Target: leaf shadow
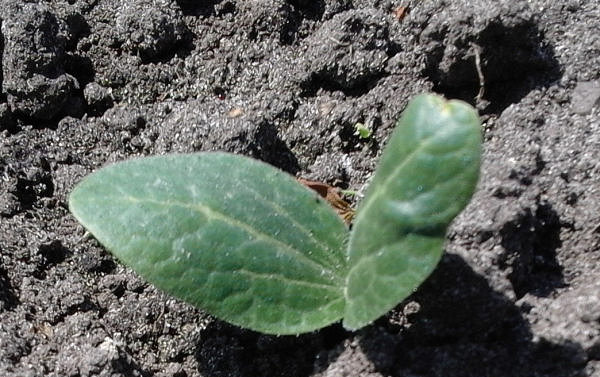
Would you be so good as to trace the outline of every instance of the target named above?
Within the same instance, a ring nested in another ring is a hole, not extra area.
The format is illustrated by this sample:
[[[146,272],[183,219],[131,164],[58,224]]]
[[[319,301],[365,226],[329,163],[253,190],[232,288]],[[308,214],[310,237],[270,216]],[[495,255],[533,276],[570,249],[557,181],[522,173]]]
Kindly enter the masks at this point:
[[[478,376],[568,376],[581,375],[585,366],[585,353],[580,345],[573,343],[558,344],[541,338],[536,339],[525,316],[530,308],[518,306],[508,298],[492,289],[483,275],[477,273],[458,255],[446,254],[440,264],[431,276],[410,299],[419,303],[421,309],[416,313],[408,315],[409,327],[390,324],[389,319],[381,319],[361,332],[359,336],[360,347],[378,371],[391,376]],[[383,341],[387,346],[381,347]]]
[[[585,364],[585,353],[580,345],[572,342],[558,343],[535,337],[525,316],[530,307],[521,307],[491,287],[485,277],[473,270],[460,256],[447,253],[431,276],[408,301],[399,306],[390,314],[356,333],[348,332],[338,323],[313,333],[297,336],[271,336],[248,331],[215,319],[204,332],[195,355],[202,374],[213,377],[230,376],[270,376],[303,377],[323,372],[334,364],[347,347],[342,344],[355,338],[360,348],[375,370],[383,375],[394,377],[409,376],[479,377],[484,376],[583,376]],[[389,319],[399,312],[402,313],[408,302],[419,311],[404,314],[404,322],[397,324]]]
[[[228,376],[249,377],[259,376],[270,377],[304,377],[309,376],[326,368],[329,360],[335,359],[337,350],[336,346],[351,334],[337,324],[333,325],[316,332],[295,336],[279,336],[265,335],[249,330],[242,329],[219,320],[215,320],[203,332],[202,341],[198,344],[195,356],[198,363],[201,374],[212,377],[224,377]]]

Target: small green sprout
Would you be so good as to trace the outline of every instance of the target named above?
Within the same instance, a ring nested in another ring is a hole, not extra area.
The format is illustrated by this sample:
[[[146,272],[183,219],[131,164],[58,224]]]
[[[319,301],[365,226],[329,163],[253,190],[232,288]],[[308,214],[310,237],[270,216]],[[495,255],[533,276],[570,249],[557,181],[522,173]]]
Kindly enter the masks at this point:
[[[359,136],[360,139],[367,139],[371,137],[372,133],[371,129],[366,126],[362,123],[358,122],[354,125],[355,131],[354,135]]]
[[[302,185],[289,175],[264,163],[245,157],[224,153],[202,153],[159,156],[126,161],[106,167],[85,178],[70,195],[69,204],[72,213],[94,236],[123,262],[160,289],[197,306],[219,318],[243,327],[270,334],[296,334],[315,330],[340,320],[348,330],[361,328],[384,314],[412,293],[431,273],[441,258],[447,226],[469,201],[478,179],[481,148],[480,124],[475,110],[461,101],[447,101],[436,95],[420,95],[409,104],[387,144],[376,172],[357,211],[351,232],[332,208],[315,192]]]

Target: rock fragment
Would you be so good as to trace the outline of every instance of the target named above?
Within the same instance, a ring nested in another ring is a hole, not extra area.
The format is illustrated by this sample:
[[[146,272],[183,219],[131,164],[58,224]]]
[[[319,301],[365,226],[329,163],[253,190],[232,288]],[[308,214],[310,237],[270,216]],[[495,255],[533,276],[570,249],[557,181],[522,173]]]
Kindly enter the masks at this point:
[[[594,106],[598,105],[600,97],[600,81],[588,81],[586,82],[579,82],[575,88],[572,95],[571,102],[572,111],[577,114],[585,115],[590,113]]]

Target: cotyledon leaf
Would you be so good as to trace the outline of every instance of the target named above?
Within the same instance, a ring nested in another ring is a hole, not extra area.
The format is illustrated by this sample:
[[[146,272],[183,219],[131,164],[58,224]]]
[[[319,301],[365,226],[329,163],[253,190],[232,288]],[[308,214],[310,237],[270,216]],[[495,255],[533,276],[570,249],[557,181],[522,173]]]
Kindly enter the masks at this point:
[[[376,172],[358,209],[348,248],[348,261],[349,271],[345,286],[345,298],[344,327],[351,329],[363,327],[388,311],[413,292],[433,270],[441,257],[447,226],[469,201],[477,183],[479,172],[481,148],[481,131],[480,122],[474,109],[465,103],[458,101],[447,101],[441,97],[433,95],[421,95],[412,100],[404,112],[387,144]]]
[[[160,289],[195,305],[220,318],[241,326],[271,334],[293,334],[315,330],[340,319],[344,308],[343,286],[347,270],[344,242],[347,236],[346,226],[335,212],[314,192],[297,183],[293,177],[266,164],[252,159],[225,153],[199,153],[186,155],[170,155],[130,160],[105,167],[85,178],[70,195],[69,204],[72,213],[96,238],[122,261]]]

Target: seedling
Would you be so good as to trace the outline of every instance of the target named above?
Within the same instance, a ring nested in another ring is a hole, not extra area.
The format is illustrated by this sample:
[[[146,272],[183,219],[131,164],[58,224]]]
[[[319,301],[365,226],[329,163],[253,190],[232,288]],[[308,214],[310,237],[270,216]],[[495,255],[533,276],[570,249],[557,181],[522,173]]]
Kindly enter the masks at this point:
[[[359,136],[360,139],[369,139],[372,134],[372,131],[365,124],[358,122],[354,125],[355,131],[354,135]]]
[[[296,334],[315,330],[339,320],[349,329],[358,329],[374,321],[412,293],[434,269],[441,256],[447,226],[469,201],[478,179],[481,143],[480,124],[475,111],[465,103],[445,100],[435,95],[420,95],[409,104],[387,144],[376,172],[357,211],[351,232],[337,214],[319,195],[280,170],[250,158],[224,153],[203,153],[159,156],[126,161],[106,167],[85,178],[71,194],[69,203],[72,213],[93,235],[123,262],[160,289],[201,308],[217,317],[243,327],[270,334]]]

